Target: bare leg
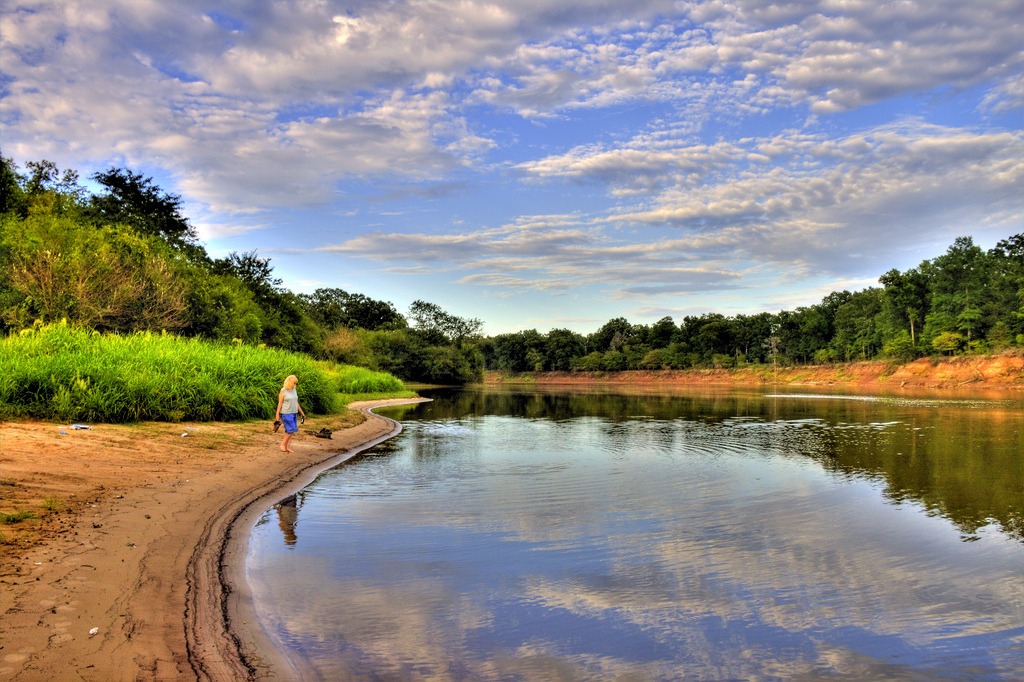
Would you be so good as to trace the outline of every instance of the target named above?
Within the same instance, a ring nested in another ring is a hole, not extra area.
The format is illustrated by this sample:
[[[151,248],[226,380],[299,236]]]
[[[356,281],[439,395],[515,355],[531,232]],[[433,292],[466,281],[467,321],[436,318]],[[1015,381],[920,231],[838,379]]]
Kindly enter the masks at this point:
[[[283,452],[294,452],[289,448],[289,444],[293,434],[287,433],[282,441],[280,448]]]

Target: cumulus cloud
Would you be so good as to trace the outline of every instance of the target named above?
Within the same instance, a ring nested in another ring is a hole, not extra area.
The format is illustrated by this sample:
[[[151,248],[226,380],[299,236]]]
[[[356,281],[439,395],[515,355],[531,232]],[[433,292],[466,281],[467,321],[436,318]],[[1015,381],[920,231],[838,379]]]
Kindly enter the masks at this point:
[[[507,81],[490,81],[477,97],[516,108],[521,114],[535,116],[578,107],[597,107],[630,100],[649,99],[696,103],[703,108],[713,104],[720,113],[740,108],[751,111],[804,104],[817,114],[837,113],[905,94],[923,92],[935,87],[965,88],[1000,78],[1014,78],[1024,63],[1019,47],[1024,11],[1018,2],[995,2],[978,7],[952,3],[899,2],[881,6],[873,2],[821,2],[798,3],[748,2],[682,3],[680,11],[652,19],[645,18],[616,31],[571,31],[552,47],[525,46],[514,54],[506,69],[513,77]]]
[[[1003,78],[990,95],[994,108],[1019,104],[1019,34],[1024,8],[1005,0],[973,8],[956,3],[787,3],[632,3],[627,10],[618,3],[502,2],[318,3],[289,0],[261,3],[236,13],[194,0],[170,6],[153,2],[41,2],[9,10],[3,16],[5,74],[9,83],[3,114],[19,154],[38,150],[59,157],[153,159],[188,179],[184,187],[222,206],[241,205],[268,194],[267,184],[249,174],[251,163],[206,171],[220,157],[238,157],[281,168],[314,189],[297,193],[292,185],[270,196],[275,200],[327,201],[330,182],[351,173],[431,175],[495,146],[493,141],[473,132],[457,114],[460,82],[469,99],[513,108],[525,116],[649,99],[723,108],[805,100],[819,114],[844,110],[896,95],[948,84],[964,87],[993,78]],[[399,120],[386,120],[396,98],[406,106]],[[224,197],[248,186],[259,188],[243,201]],[[205,164],[189,162],[197,152]],[[298,120],[281,120],[294,111]]]
[[[628,149],[585,148],[520,166],[523,171],[541,178],[559,177],[608,183],[610,193],[620,184],[635,187],[639,176],[650,189],[648,195],[604,215],[537,216],[528,230],[523,223],[492,230],[441,234],[395,233],[364,235],[326,249],[386,262],[431,263],[468,272],[457,281],[468,285],[536,290],[599,285],[612,299],[675,296],[752,286],[755,268],[763,278],[829,276],[839,280],[881,267],[892,252],[912,247],[943,224],[948,226],[938,241],[952,241],[958,229],[978,226],[997,215],[1011,217],[995,229],[1014,229],[1013,217],[1024,213],[1024,134],[1009,132],[980,133],[908,122],[834,139],[802,132],[710,146],[684,144],[669,150],[657,136],[635,140]],[[620,233],[626,226],[640,226],[663,236],[641,239]],[[750,160],[752,154],[771,158],[772,165]]]
[[[6,4],[0,14],[0,116],[5,154],[22,162],[46,158],[87,173],[116,164],[158,173],[199,212],[206,235],[267,232],[268,214],[315,207],[339,215],[354,186],[381,203],[463,196],[469,202],[481,184],[531,192],[565,193],[565,206],[512,201],[459,228],[392,229],[384,212],[378,225],[359,225],[360,235],[325,248],[344,257],[367,258],[392,272],[421,272],[425,264],[450,271],[462,286],[552,291],[591,285],[609,297],[656,299],[737,286],[726,274],[764,268],[810,276],[861,277],[881,259],[880,241],[895,251],[924,243],[940,246],[959,234],[1020,228],[1021,126],[998,125],[1024,108],[1023,5],[1012,0],[974,4],[909,0],[881,5],[871,0],[779,2],[765,0],[639,1],[492,0],[356,2],[278,0],[242,5],[208,2],[36,0]],[[950,102],[965,93],[957,105],[974,119],[929,118],[929,104]],[[566,139],[542,135],[546,126],[562,126]],[[890,114],[910,101],[915,119]],[[649,267],[655,280],[636,279]],[[865,109],[872,123],[854,120]]]
[[[732,237],[730,248],[752,260],[784,265],[812,265],[836,274],[877,252],[872,244],[885,243],[895,250],[919,240],[922,232],[944,225],[954,229],[980,225],[997,216],[1019,216],[1024,209],[1024,134],[1018,131],[980,132],[907,122],[838,138],[796,133],[735,143],[724,142],[711,147],[682,143],[673,150],[641,139],[619,149],[589,148],[520,165],[521,170],[537,177],[562,176],[610,183],[612,191],[644,184],[653,189],[651,201],[616,212],[607,219],[616,223],[675,227],[690,233]],[[1012,219],[1000,223],[997,229],[1013,229]]]

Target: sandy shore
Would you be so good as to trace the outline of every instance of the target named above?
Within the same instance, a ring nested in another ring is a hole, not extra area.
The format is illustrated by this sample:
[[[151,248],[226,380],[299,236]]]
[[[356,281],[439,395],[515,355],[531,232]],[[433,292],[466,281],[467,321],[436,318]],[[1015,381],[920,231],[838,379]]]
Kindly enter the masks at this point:
[[[302,487],[323,469],[397,433],[398,424],[368,412],[373,406],[415,401],[403,400],[352,405],[361,412],[347,416],[311,419],[293,442],[294,454],[279,451],[280,435],[272,433],[268,423],[99,425],[80,430],[52,423],[20,422],[0,424],[0,509],[57,509],[14,524],[0,524],[0,679],[22,682],[68,680],[224,680],[289,678],[285,663],[267,644],[251,613],[240,569],[248,531],[255,519],[280,498]],[[311,436],[323,426],[335,431],[330,441]]]

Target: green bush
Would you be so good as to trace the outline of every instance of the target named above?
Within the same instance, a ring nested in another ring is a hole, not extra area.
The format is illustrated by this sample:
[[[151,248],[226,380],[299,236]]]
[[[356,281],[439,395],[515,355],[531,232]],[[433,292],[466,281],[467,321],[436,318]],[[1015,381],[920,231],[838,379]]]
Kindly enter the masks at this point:
[[[406,390],[403,382],[391,374],[354,366],[340,366],[336,372],[335,383],[338,392],[345,394],[361,394],[394,393],[401,392]]]
[[[281,350],[236,344],[230,345],[149,332],[127,335],[101,334],[60,323],[23,331],[0,341],[0,416],[93,422],[241,420],[272,417],[283,380],[289,373],[300,377],[300,396],[304,409],[311,414],[334,412],[337,408],[337,387],[313,360],[304,355]]]

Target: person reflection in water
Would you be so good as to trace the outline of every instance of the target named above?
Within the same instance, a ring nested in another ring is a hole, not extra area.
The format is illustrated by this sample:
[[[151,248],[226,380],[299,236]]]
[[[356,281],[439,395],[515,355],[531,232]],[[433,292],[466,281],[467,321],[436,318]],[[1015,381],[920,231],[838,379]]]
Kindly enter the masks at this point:
[[[279,527],[283,533],[286,546],[294,546],[297,542],[297,537],[296,530],[298,510],[296,496],[293,495],[286,498],[275,505],[278,517]]]

